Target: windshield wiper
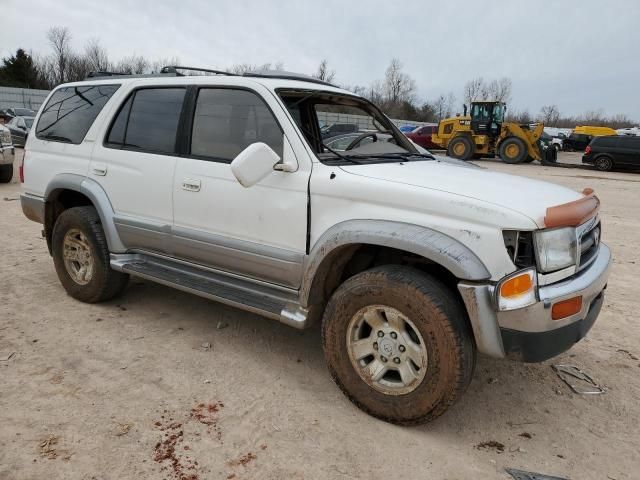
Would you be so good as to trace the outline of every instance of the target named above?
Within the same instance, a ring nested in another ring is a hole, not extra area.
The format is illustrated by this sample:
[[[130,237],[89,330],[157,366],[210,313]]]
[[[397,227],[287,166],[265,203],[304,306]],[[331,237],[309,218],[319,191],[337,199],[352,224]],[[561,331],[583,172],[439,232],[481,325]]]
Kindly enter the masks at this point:
[[[63,142],[68,143],[74,143],[71,139],[67,137],[50,133],[40,137],[41,138],[46,140],[50,140]]]
[[[429,154],[413,153],[408,152],[406,153],[391,153],[369,154],[348,155],[349,158],[373,158],[392,159],[398,161],[414,161],[411,157],[417,157],[426,159],[435,160],[434,156]]]

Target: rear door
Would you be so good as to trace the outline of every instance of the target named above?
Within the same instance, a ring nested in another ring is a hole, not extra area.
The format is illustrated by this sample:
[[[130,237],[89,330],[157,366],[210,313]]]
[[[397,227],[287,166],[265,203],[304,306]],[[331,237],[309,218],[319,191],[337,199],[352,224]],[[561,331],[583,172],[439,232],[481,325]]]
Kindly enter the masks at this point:
[[[114,222],[123,243],[128,249],[141,249],[170,254],[170,237],[173,218],[172,193],[174,171],[176,163],[176,151],[177,135],[186,91],[186,87],[171,87],[136,88],[123,100],[104,138],[94,149],[88,176],[101,185],[110,199],[115,215]]]

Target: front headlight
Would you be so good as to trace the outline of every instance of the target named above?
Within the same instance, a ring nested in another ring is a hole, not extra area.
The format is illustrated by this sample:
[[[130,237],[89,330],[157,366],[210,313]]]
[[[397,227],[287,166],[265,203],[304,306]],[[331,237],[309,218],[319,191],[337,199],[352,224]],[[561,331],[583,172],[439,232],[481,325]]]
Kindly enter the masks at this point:
[[[11,144],[12,142],[11,135],[9,130],[3,129],[1,132],[0,136],[0,140],[2,144]]]
[[[571,227],[537,231],[534,234],[534,242],[539,270],[546,273],[563,269],[576,264],[576,256],[577,242],[575,229]]]

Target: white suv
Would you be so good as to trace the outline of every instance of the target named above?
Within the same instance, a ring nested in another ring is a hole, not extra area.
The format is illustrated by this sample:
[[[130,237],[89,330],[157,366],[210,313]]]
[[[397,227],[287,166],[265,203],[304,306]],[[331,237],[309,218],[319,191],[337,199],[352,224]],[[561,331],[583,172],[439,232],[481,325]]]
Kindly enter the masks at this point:
[[[359,96],[320,81],[281,72],[234,75],[180,76],[172,69],[166,75],[99,78],[57,87],[42,106],[26,145],[22,207],[26,216],[44,225],[44,233],[61,283],[70,296],[85,302],[100,302],[120,294],[131,274],[259,314],[301,329],[321,320],[322,342],[331,376],[348,397],[366,413],[402,425],[426,422],[443,413],[465,391],[473,374],[476,352],[526,361],[542,361],[568,349],[585,335],[600,313],[611,260],[609,248],[600,242],[599,202],[590,189],[580,193],[559,186],[482,169],[464,162],[432,156],[410,142],[377,107]],[[339,153],[324,146],[318,118],[354,124],[365,131]]]

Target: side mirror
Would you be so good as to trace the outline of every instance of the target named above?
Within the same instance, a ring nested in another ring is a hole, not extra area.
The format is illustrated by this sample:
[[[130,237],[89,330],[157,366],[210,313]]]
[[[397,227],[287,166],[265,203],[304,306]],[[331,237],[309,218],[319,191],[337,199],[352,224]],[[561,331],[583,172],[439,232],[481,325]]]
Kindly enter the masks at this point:
[[[279,155],[264,143],[258,142],[250,145],[241,152],[231,163],[231,168],[232,172],[241,185],[245,187],[249,187],[254,185],[266,177],[269,173],[273,172],[277,163],[281,160]]]

